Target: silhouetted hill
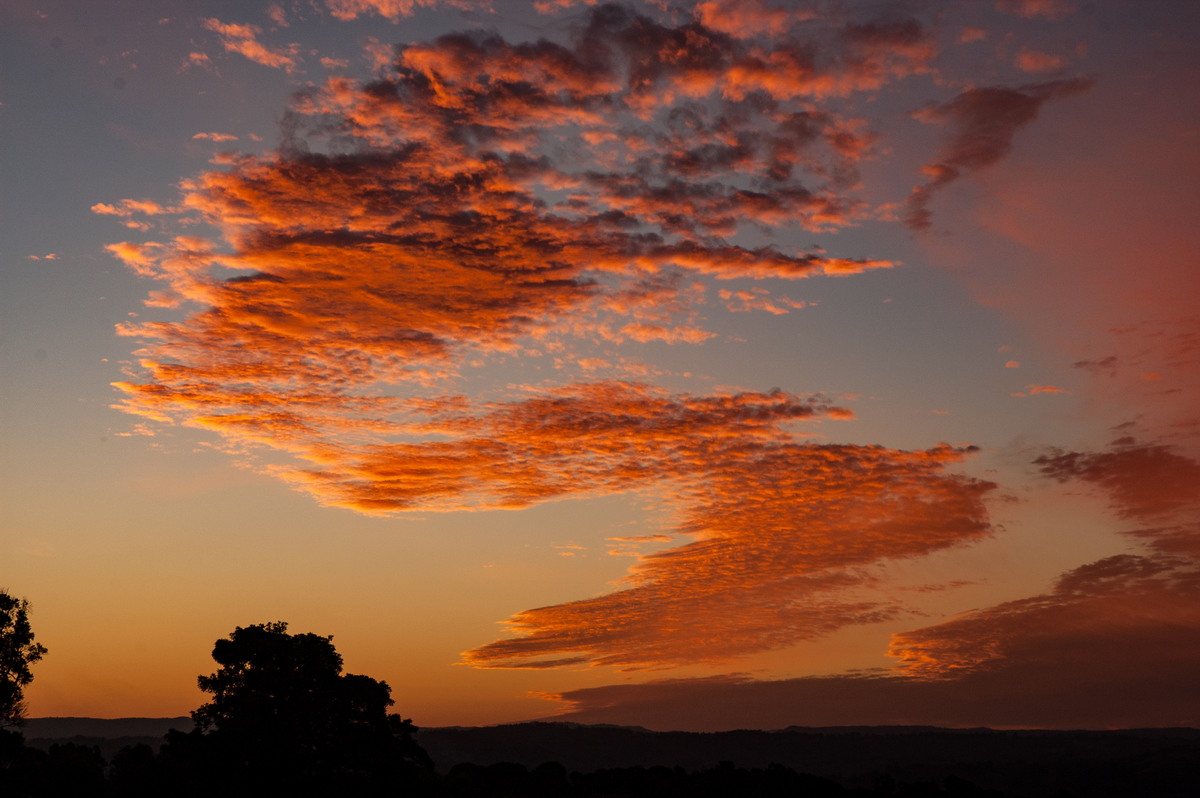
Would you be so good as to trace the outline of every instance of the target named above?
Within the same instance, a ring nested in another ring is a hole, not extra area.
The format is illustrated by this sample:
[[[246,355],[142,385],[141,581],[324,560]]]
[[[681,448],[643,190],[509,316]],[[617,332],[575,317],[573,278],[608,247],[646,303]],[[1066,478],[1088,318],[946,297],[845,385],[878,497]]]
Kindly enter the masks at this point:
[[[164,718],[125,718],[107,719],[80,717],[48,717],[27,719],[21,731],[28,738],[62,738],[78,736],[109,738],[120,737],[162,737],[169,729],[190,730],[194,724],[189,716]]]
[[[742,768],[765,768],[773,762],[800,772],[832,779],[848,787],[877,787],[882,781],[943,783],[950,776],[1007,794],[1035,796],[1073,795],[1090,797],[1150,795],[1190,798],[1200,794],[1200,730],[1186,728],[1107,731],[997,731],[985,729],[958,730],[923,727],[874,727],[790,728],[778,731],[652,732],[641,728],[550,723],[529,723],[490,727],[423,729],[416,737],[442,773],[461,761],[484,765],[508,761],[531,767],[556,760],[568,770],[586,772],[612,768],[667,766],[693,771],[713,768],[724,760]]]
[[[128,718],[106,719],[74,717],[52,717],[27,719],[20,730],[29,746],[47,751],[53,744],[70,743],[97,747],[107,760],[124,747],[145,744],[155,751],[162,745],[164,736],[171,729],[190,730],[193,725],[191,718],[186,716],[169,718]]]

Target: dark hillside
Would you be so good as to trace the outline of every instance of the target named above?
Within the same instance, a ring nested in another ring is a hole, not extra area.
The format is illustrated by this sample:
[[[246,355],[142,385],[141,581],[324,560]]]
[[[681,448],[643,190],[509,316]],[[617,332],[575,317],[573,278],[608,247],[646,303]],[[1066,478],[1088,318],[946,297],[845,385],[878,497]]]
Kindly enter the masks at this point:
[[[877,787],[880,781],[941,783],[949,776],[1009,794],[1050,797],[1061,792],[1081,796],[1200,796],[1200,730],[1182,728],[1109,731],[1031,731],[956,730],[919,727],[873,727],[791,728],[777,731],[653,732],[638,728],[543,723],[474,728],[432,728],[418,732],[417,739],[443,773],[460,761],[483,765],[508,761],[532,768],[544,762],[557,761],[569,771],[585,772],[615,768],[665,766],[693,771],[710,769],[725,761],[741,768],[766,768],[774,762],[796,771],[832,779],[848,787]]]

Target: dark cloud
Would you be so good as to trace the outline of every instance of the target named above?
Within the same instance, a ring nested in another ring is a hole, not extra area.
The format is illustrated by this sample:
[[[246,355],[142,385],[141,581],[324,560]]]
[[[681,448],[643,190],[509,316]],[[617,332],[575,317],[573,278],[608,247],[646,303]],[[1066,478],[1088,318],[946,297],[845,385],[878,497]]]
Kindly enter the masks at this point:
[[[906,226],[920,231],[930,229],[932,215],[928,206],[936,193],[963,175],[998,162],[1010,152],[1016,132],[1037,118],[1042,106],[1048,101],[1068,97],[1086,90],[1093,84],[1089,79],[1077,78],[1028,85],[1017,88],[987,87],[969,89],[946,103],[925,108],[916,115],[920,120],[948,127],[951,135],[935,159],[922,168],[928,180],[914,189],[907,201]]]
[[[1108,376],[1114,376],[1118,368],[1119,360],[1114,354],[1109,356],[1095,360],[1085,360],[1077,361],[1072,365],[1076,368],[1083,369],[1098,374],[1102,374]]]
[[[1110,624],[1048,629],[993,668],[940,679],[925,679],[886,674],[867,674],[782,680],[756,680],[746,676],[669,680],[576,689],[554,696],[566,706],[556,720],[643,726],[659,730],[711,731],[740,728],[784,728],[790,726],[885,725],[978,726],[983,718],[992,728],[1135,728],[1195,725],[1200,714],[1200,693],[1195,686],[1195,663],[1200,655],[1200,633],[1194,628],[1159,622],[1149,610],[1150,619],[1116,628]],[[1196,605],[1194,592],[1180,599]]]
[[[1119,515],[1124,518],[1149,523],[1194,514],[1200,522],[1200,462],[1163,445],[1140,445],[1132,443],[1104,452],[1068,452],[1055,450],[1039,457],[1034,461],[1045,475],[1061,481],[1078,480],[1095,485],[1103,489]]]

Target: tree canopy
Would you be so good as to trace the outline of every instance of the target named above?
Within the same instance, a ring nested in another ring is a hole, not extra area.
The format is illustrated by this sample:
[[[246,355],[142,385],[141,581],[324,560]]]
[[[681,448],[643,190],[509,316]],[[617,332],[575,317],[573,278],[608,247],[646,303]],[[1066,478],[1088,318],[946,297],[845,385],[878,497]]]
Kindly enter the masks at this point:
[[[387,711],[393,703],[387,683],[366,676],[343,673],[343,662],[329,638],[313,634],[289,634],[286,623],[276,622],[236,628],[228,638],[216,641],[212,656],[220,667],[213,673],[198,679],[199,687],[212,698],[191,714],[196,728],[191,734],[173,734],[168,744],[168,753],[190,763],[197,774],[216,775],[221,783],[213,786],[230,795],[230,788],[252,794],[393,794],[413,786],[432,764],[411,736],[416,729],[411,722]]]
[[[0,728],[20,724],[24,713],[23,688],[32,681],[31,665],[41,659],[48,649],[35,641],[29,619],[29,605],[26,600],[15,598],[4,591],[0,591]]]

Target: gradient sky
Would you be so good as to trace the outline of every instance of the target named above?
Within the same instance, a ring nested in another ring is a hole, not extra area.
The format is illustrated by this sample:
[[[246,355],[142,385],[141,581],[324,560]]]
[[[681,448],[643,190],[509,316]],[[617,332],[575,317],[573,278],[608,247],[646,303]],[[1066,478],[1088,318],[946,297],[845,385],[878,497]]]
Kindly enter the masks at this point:
[[[605,5],[577,0],[161,0],[8,0],[0,11],[1,586],[32,601],[35,633],[49,649],[27,694],[31,716],[174,716],[197,707],[213,641],[238,626],[285,619],[294,631],[332,634],[349,670],[389,681],[401,712],[421,725],[478,725],[551,716],[679,730],[894,723],[1013,727],[1200,726],[1200,223],[1200,5],[1186,0],[891,2],[732,0]]]

